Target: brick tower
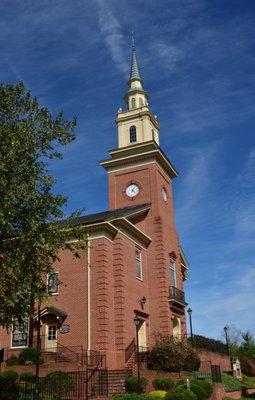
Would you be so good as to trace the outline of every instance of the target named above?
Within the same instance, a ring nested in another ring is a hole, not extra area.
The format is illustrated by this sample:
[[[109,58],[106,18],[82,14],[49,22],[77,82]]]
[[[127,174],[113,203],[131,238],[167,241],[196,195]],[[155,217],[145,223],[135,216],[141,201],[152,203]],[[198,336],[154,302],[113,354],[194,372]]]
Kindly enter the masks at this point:
[[[138,217],[132,221],[141,230],[153,240],[147,250],[148,298],[149,298],[150,332],[172,333],[176,336],[186,334],[185,317],[185,303],[183,283],[187,276],[187,261],[179,244],[179,239],[175,228],[172,187],[172,181],[178,175],[176,170],[160,147],[159,142],[159,124],[156,117],[152,112],[148,102],[149,96],[143,87],[143,83],[138,68],[135,46],[133,39],[132,48],[130,78],[128,82],[129,88],[124,97],[127,106],[126,110],[119,109],[116,120],[118,135],[118,148],[108,151],[111,158],[100,163],[108,171],[109,194],[109,206],[110,210],[118,209],[124,207],[146,203],[150,205],[150,211],[145,219]]]

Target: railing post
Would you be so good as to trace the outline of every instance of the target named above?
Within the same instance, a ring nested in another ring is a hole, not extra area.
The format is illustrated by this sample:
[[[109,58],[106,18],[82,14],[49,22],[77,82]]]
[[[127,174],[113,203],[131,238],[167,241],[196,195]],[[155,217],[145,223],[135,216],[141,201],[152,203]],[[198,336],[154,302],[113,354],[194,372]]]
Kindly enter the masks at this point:
[[[86,400],[88,400],[88,369],[86,369],[86,389],[85,387],[86,391]]]

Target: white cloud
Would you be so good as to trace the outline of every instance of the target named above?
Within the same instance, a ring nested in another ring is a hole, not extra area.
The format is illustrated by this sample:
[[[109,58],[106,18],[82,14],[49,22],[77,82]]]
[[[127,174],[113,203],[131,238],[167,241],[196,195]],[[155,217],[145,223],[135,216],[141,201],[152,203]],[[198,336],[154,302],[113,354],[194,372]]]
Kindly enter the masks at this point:
[[[99,26],[102,34],[111,54],[113,60],[120,71],[127,75],[129,67],[124,49],[124,37],[121,31],[121,27],[120,23],[113,13],[113,12],[108,1],[102,0],[96,0],[98,7]]]

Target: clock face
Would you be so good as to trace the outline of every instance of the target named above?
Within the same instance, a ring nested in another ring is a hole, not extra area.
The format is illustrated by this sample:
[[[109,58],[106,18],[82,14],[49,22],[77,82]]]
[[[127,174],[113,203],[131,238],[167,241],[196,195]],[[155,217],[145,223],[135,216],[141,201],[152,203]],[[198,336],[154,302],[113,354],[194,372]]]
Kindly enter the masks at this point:
[[[131,184],[127,186],[126,191],[126,195],[129,197],[134,197],[139,194],[140,189],[138,185],[136,184]]]
[[[162,188],[161,193],[162,197],[165,202],[167,201],[167,193],[165,189],[166,188]]]

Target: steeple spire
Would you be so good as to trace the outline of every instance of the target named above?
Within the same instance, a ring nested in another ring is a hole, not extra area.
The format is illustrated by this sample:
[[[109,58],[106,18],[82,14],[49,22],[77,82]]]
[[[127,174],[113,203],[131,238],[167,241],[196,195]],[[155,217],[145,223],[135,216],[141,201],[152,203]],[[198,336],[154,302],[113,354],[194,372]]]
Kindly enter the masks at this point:
[[[138,68],[137,61],[135,46],[135,38],[133,30],[131,34],[132,40],[132,54],[131,61],[130,76],[130,80],[133,79],[137,79],[141,80],[141,79]]]
[[[148,105],[148,99],[149,97],[147,93],[143,88],[143,82],[141,78],[139,73],[136,54],[135,44],[134,31],[131,35],[132,39],[132,50],[131,61],[130,74],[130,78],[128,82],[129,90],[125,93],[124,99],[127,105],[128,110],[143,107]]]

